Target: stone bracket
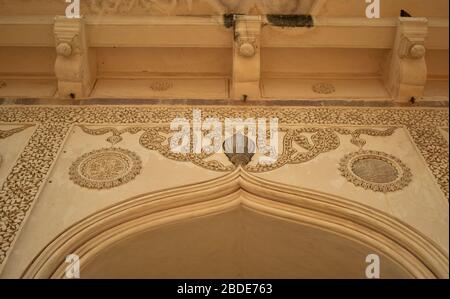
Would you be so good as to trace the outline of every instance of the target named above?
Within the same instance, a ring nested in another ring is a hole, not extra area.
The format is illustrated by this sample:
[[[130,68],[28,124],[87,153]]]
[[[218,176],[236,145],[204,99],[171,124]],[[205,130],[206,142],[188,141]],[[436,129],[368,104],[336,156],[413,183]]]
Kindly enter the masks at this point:
[[[233,65],[232,98],[235,99],[240,99],[248,97],[251,99],[258,99],[261,97],[260,90],[260,77],[261,70],[260,65],[261,61],[260,46],[260,39],[262,20],[261,16],[253,16],[235,15],[235,27],[233,49]]]
[[[63,16],[58,16],[55,18],[54,29],[57,56],[55,64],[55,72],[58,82],[58,96],[62,98],[67,98],[88,97],[95,82],[96,73],[95,56],[95,52],[89,49],[85,32],[84,18],[67,18]]]
[[[388,61],[388,67],[385,71],[385,84],[393,99],[400,102],[406,102],[415,99],[420,99],[423,95],[427,77],[427,67],[425,57],[426,50],[425,45],[425,41],[428,34],[428,20],[425,18],[399,17],[395,44]]]

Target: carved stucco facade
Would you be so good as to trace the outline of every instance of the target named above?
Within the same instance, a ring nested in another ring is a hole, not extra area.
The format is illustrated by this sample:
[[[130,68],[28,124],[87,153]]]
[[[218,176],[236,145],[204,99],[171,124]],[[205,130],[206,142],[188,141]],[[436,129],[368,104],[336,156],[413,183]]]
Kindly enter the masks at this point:
[[[449,117],[448,112],[448,1],[391,0],[381,8],[382,19],[365,19],[365,1],[353,0],[244,1],[224,0],[82,0],[80,19],[64,18],[65,1],[0,0],[0,227],[0,278],[63,278],[66,255],[75,253],[81,257],[81,277],[220,278],[260,278],[351,277],[364,278],[365,256],[376,252],[382,259],[382,278],[448,278]],[[192,121],[195,108],[201,111],[202,120],[212,117],[222,122],[227,118],[277,118],[279,154],[274,164],[260,163],[260,153],[234,158],[224,153],[175,153],[170,150],[172,120],[180,117]],[[413,17],[398,17],[403,8]]]
[[[445,260],[448,250],[448,203],[446,199],[448,192],[448,143],[440,131],[441,127],[448,128],[448,113],[446,109],[346,108],[252,108],[152,106],[116,107],[1,107],[2,124],[22,128],[19,132],[3,140],[22,140],[23,148],[2,147],[2,151],[15,153],[16,162],[9,165],[9,175],[4,178],[2,190],[2,240],[3,276],[8,277],[21,276],[31,261],[50,241],[75,223],[92,214],[143,193],[171,190],[176,187],[220,178],[236,170],[224,154],[215,154],[212,158],[170,155],[164,148],[164,138],[147,139],[146,134],[166,134],[169,121],[177,116],[192,119],[192,108],[200,108],[204,117],[279,117],[281,138],[290,141],[289,134],[297,134],[293,141],[283,142],[283,151],[287,150],[293,154],[281,157],[285,161],[277,170],[258,168],[257,159],[240,171],[275,182],[312,190],[317,190],[345,198],[345,202],[361,204],[408,224],[429,240]],[[360,174],[360,179],[372,180],[372,186],[356,183],[344,175],[340,166],[347,156],[358,151],[377,159],[386,159],[394,168],[394,179],[383,182]],[[115,149],[123,156],[102,160],[102,148],[108,153]],[[125,179],[118,184],[111,183],[118,176]],[[445,275],[445,267],[432,275]],[[296,151],[288,150],[292,142],[296,145]],[[79,171],[80,160],[87,166]],[[35,124],[25,128],[20,123]],[[154,141],[152,146],[142,140]],[[88,158],[96,160],[85,164]]]

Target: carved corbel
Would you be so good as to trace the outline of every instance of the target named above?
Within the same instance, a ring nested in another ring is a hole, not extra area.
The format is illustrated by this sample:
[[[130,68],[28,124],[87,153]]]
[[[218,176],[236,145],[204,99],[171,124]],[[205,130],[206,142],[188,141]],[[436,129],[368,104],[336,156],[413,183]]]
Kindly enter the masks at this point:
[[[260,98],[260,44],[261,22],[261,16],[235,16],[235,35],[233,51],[233,82],[232,95],[234,99],[241,99],[245,97],[256,99]]]
[[[56,50],[57,56],[55,64],[55,72],[58,82],[58,96],[64,98],[68,98],[87,97],[90,93],[95,81],[95,71],[94,54],[93,50],[88,48],[84,27],[84,18],[68,18],[61,16],[55,18],[54,30],[56,45]]]
[[[389,59],[385,75],[386,86],[394,100],[404,102],[416,99],[420,99],[423,95],[427,76],[427,69],[425,57],[426,49],[424,44],[428,31],[428,22],[426,18],[399,17],[397,32],[395,43]]]

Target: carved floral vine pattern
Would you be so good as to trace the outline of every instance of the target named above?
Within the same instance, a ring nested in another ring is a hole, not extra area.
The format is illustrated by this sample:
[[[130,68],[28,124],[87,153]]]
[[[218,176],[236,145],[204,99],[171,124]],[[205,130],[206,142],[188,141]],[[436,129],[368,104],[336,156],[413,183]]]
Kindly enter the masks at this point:
[[[0,264],[3,263],[14,239],[48,175],[66,136],[73,124],[81,123],[101,126],[106,123],[113,125],[146,125],[165,126],[177,117],[192,118],[192,107],[180,106],[56,106],[52,107],[42,106],[0,106],[0,122],[13,123],[38,123],[37,127],[0,189]],[[445,195],[448,195],[449,169],[448,144],[438,127],[449,127],[449,114],[447,108],[347,108],[325,107],[315,108],[293,107],[257,107],[209,106],[197,107],[202,109],[202,117],[217,117],[220,121],[227,117],[241,118],[256,117],[277,117],[281,125],[297,125],[302,124],[339,127],[356,125],[361,126],[405,126]],[[119,138],[115,136],[111,141],[116,142]]]
[[[53,162],[56,158],[60,147],[69,128],[67,124],[55,123],[46,123],[39,126],[34,133],[9,174],[4,182],[0,191],[0,264],[6,259],[6,254],[15,238],[17,233],[31,206],[38,193],[40,187],[45,180]],[[0,117],[5,116],[1,112]]]
[[[391,136],[395,130],[395,127],[391,127],[384,130],[368,129],[369,128],[359,129],[348,129],[340,127],[328,127],[324,128],[312,127],[304,127],[306,128],[286,129],[280,129],[286,133],[283,139],[283,149],[276,162],[272,164],[267,164],[247,165],[246,170],[253,172],[261,172],[273,170],[281,167],[287,164],[297,164],[306,162],[312,160],[320,154],[328,152],[337,149],[340,145],[340,139],[338,134],[343,135],[352,135],[351,143],[361,148],[366,144],[365,140],[361,138],[362,134],[373,136]],[[298,151],[295,147],[300,147],[303,151]],[[312,134],[309,138],[304,134]]]
[[[276,162],[271,164],[249,164],[244,167],[245,170],[251,172],[264,172],[276,169],[288,164],[297,164],[306,162],[312,160],[320,154],[332,151],[338,148],[340,144],[340,140],[338,134],[352,136],[351,143],[361,148],[366,144],[365,140],[360,137],[364,134],[370,136],[390,136],[394,132],[396,128],[392,127],[382,130],[365,128],[357,129],[349,129],[338,127],[305,127],[303,128],[281,128],[278,130],[284,134],[282,146],[282,151],[278,157]],[[207,160],[215,154],[203,152],[199,154],[192,153],[186,154],[175,153],[170,150],[170,135],[171,131],[169,126],[148,127],[144,126],[137,126],[129,127],[119,130],[112,127],[108,127],[96,129],[91,129],[81,124],[81,128],[86,134],[94,135],[113,134],[106,140],[113,145],[122,140],[121,134],[126,133],[130,133],[135,134],[140,131],[144,132],[139,140],[140,144],[147,149],[156,151],[165,157],[174,160],[184,162],[189,162],[209,170],[218,171],[230,171],[235,169],[236,165],[226,165],[216,160]],[[303,149],[300,153],[296,148],[297,146]],[[304,134],[311,134],[310,139]]]
[[[128,133],[135,134],[142,131],[144,131],[139,140],[140,144],[147,149],[157,151],[165,157],[174,160],[184,162],[190,162],[196,165],[210,170],[221,171],[230,171],[236,168],[232,165],[227,166],[215,160],[207,161],[205,160],[211,157],[214,153],[209,153],[193,154],[195,153],[185,154],[175,153],[170,150],[170,145],[169,140],[171,131],[169,126],[159,126],[155,127],[137,126],[129,127],[119,130],[112,127],[108,127],[96,129],[91,129],[81,124],[81,129],[86,133],[92,135],[103,135],[109,133],[113,134],[109,138],[108,136],[107,141],[114,145],[122,140],[121,134]]]

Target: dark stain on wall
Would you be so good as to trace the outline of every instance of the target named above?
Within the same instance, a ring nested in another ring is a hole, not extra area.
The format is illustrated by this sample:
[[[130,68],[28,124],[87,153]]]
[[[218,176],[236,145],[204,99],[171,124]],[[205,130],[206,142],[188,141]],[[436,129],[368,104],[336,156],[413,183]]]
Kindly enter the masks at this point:
[[[314,23],[313,19],[311,15],[274,15],[270,14],[272,15],[267,15],[267,19],[271,25],[275,26],[284,27],[313,27]]]
[[[224,21],[224,25],[226,28],[230,28],[234,27],[234,14],[225,14],[223,15]]]

